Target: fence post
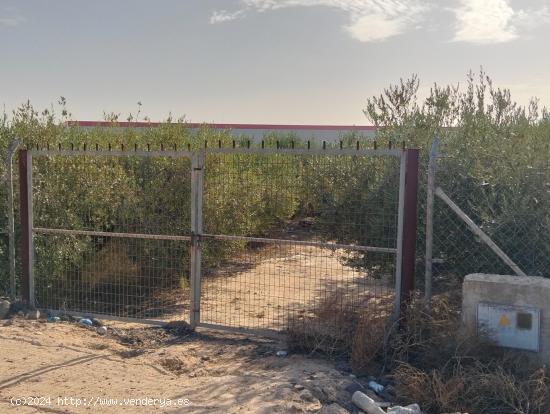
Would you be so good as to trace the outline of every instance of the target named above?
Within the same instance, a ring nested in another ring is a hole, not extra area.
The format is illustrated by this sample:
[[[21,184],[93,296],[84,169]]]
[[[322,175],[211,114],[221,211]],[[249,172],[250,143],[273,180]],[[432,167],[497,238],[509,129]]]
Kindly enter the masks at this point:
[[[202,150],[193,154],[192,159],[191,184],[192,197],[191,198],[191,258],[190,281],[190,325],[193,330],[200,322],[201,275],[201,263],[202,259],[201,254],[202,216],[203,182],[204,166],[204,154]]]
[[[407,149],[404,154],[405,158],[405,183],[403,212],[402,261],[401,294],[400,298],[401,304],[401,309],[408,305],[414,287],[416,248],[417,222],[417,203],[418,183],[419,153],[419,149]]]
[[[26,148],[19,151],[20,198],[21,243],[21,260],[22,270],[21,289],[22,297],[29,305],[34,306],[33,259],[34,254],[32,233],[33,221],[32,190],[32,159],[31,154]]]
[[[425,264],[425,289],[424,296],[425,306],[428,311],[431,309],[432,289],[433,243],[433,226],[434,204],[434,198],[436,175],[436,170],[439,147],[439,138],[435,137],[433,141],[430,153],[428,166],[427,187],[426,218],[426,241]]]

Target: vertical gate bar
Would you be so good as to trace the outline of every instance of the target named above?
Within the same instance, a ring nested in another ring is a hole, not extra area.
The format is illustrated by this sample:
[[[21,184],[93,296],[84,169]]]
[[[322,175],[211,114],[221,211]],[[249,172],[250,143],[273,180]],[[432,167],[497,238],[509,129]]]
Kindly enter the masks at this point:
[[[7,179],[8,206],[8,225],[9,259],[10,289],[10,297],[15,300],[16,297],[16,267],[15,246],[14,201],[13,174],[13,158],[20,144],[19,140],[15,139],[9,145],[6,163]]]
[[[396,249],[397,249],[395,266],[396,270],[395,283],[395,293],[393,317],[394,321],[400,319],[401,307],[402,277],[403,239],[403,228],[404,210],[406,171],[406,152],[402,151],[400,159],[400,169],[399,190],[398,215]]]
[[[431,307],[432,291],[432,278],[433,256],[433,226],[434,204],[434,197],[436,174],[436,166],[439,144],[439,140],[437,137],[433,139],[428,165],[427,188],[426,213],[426,236],[425,267],[425,279],[424,302],[426,310],[430,311]]]
[[[191,233],[190,263],[190,310],[189,319],[192,329],[196,328],[195,311],[196,306],[195,301],[195,279],[196,253],[195,255],[196,247],[195,237],[196,223],[196,199],[197,187],[196,183],[197,179],[197,175],[196,171],[197,165],[197,155],[195,152],[191,159]]]
[[[193,154],[191,178],[192,182],[191,209],[191,258],[190,281],[190,325],[193,330],[200,322],[201,269],[201,251],[200,236],[202,233],[202,203],[203,179],[204,153],[201,151]]]
[[[401,310],[409,303],[414,287],[416,251],[417,215],[418,183],[419,157],[419,149],[406,149],[406,168],[405,191],[404,207],[403,230],[403,253],[401,303]]]
[[[30,152],[25,149],[21,149],[19,153],[20,195],[21,244],[22,260],[22,268],[21,291],[23,300],[30,305],[34,305],[33,257],[34,255],[33,247],[32,226],[33,228],[32,195],[32,157]]]

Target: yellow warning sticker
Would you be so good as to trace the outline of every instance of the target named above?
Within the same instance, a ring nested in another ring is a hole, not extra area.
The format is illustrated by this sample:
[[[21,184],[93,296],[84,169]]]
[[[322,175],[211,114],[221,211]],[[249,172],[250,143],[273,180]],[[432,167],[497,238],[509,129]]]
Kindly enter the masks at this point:
[[[510,320],[506,314],[502,314],[499,320],[499,325],[505,327],[510,325],[511,323],[511,321]]]

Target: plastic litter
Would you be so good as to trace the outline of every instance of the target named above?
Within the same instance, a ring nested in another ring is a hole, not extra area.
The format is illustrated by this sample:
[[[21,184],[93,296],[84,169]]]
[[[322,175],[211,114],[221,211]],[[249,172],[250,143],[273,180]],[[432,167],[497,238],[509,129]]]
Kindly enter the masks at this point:
[[[288,354],[288,352],[283,350],[279,350],[281,351],[277,351],[276,355],[279,357],[286,357]]]
[[[384,390],[384,386],[372,380],[368,382],[368,387],[376,393],[378,394],[382,392]]]
[[[78,323],[84,326],[92,326],[93,324],[91,320],[87,318],[81,318]]]
[[[47,318],[47,322],[52,323],[56,323],[61,321],[61,318],[57,316],[50,316]]]
[[[103,326],[101,326],[96,328],[96,332],[100,335],[104,335],[107,334],[107,327]]]
[[[359,391],[356,391],[352,396],[352,400],[353,404],[368,414],[386,414],[378,405],[374,400],[366,395]]]
[[[417,404],[412,404],[405,407],[399,406],[395,406],[390,408],[387,412],[389,414],[422,414],[421,407]]]

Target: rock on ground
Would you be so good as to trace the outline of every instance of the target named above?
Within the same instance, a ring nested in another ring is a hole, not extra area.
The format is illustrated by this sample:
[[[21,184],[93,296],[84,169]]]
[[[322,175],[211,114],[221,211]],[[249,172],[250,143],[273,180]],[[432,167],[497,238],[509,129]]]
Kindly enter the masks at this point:
[[[342,407],[336,403],[332,403],[332,404],[324,406],[319,410],[317,414],[349,414],[349,411]]]
[[[7,300],[1,299],[0,302],[0,319],[6,319],[10,311],[10,307],[11,305],[9,301]]]

